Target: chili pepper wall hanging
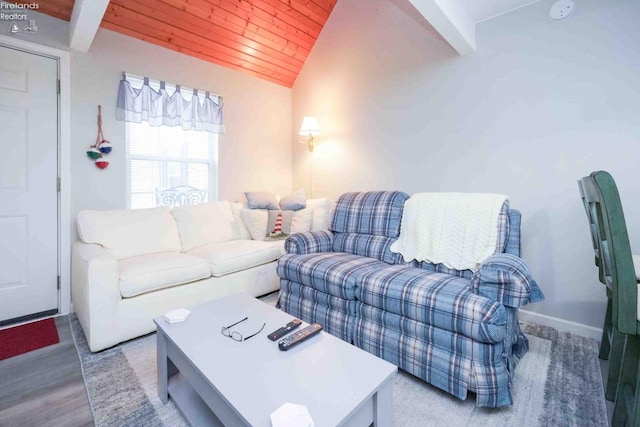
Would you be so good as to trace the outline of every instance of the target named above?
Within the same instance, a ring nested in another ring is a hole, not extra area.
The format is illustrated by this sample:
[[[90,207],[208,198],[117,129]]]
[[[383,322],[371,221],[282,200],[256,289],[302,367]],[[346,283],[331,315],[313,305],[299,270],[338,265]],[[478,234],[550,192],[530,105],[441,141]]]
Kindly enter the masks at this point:
[[[102,125],[101,104],[98,107],[98,132],[95,144],[91,145],[87,152],[88,157],[92,160],[94,160],[96,166],[101,169],[105,169],[109,165],[109,161],[104,157],[112,152],[112,145],[104,138],[102,129]]]

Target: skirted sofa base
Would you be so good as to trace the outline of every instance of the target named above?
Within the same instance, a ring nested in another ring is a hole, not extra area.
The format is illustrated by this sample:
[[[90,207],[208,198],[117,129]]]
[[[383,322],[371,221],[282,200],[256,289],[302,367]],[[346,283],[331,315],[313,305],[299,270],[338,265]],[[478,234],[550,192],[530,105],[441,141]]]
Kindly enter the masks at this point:
[[[330,230],[301,233],[289,237],[285,243],[286,253],[277,261],[280,284],[279,305],[284,311],[305,321],[321,323],[326,331],[396,365],[402,369],[461,399],[466,399],[469,391],[476,393],[476,406],[497,407],[512,404],[511,388],[517,362],[528,350],[528,340],[520,330],[517,318],[518,307],[541,300],[543,296],[519,255],[519,212],[504,206],[505,221],[509,221],[501,248],[513,253],[497,253],[485,260],[476,272],[448,270],[445,266],[414,262],[409,263],[387,251],[398,232],[403,202],[409,197],[399,192],[371,192],[367,193],[346,193],[337,203]],[[396,219],[395,228],[387,225],[378,229],[393,229],[390,237],[372,233],[371,212],[378,212],[377,218]],[[349,225],[343,218],[360,217]],[[349,248],[346,240],[359,242]],[[361,233],[353,233],[354,222]],[[347,240],[339,236],[350,233]]]

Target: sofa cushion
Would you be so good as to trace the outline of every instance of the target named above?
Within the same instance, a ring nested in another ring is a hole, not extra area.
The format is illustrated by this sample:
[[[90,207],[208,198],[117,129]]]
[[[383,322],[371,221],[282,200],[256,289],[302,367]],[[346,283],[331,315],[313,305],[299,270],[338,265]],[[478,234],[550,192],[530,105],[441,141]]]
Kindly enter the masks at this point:
[[[356,290],[357,299],[371,306],[440,328],[459,333],[482,342],[494,342],[504,339],[507,319],[505,308],[502,304],[471,292],[469,280],[446,274],[429,272],[411,267],[398,265],[370,271],[360,275]]]
[[[78,233],[81,240],[86,243],[102,245],[112,256],[118,259],[163,252],[177,251],[181,250],[180,238],[175,220],[168,207],[147,209],[107,210],[102,211],[84,210],[79,212],[77,218]]]
[[[375,258],[390,264],[395,264],[403,261],[401,254],[391,252],[390,248],[397,238],[376,235],[355,233],[335,233],[332,250],[335,252],[344,252],[367,257]]]
[[[383,268],[388,265],[376,259],[343,253],[315,253],[306,255],[288,254],[284,255],[279,259],[277,272],[280,277],[304,285],[309,286],[328,294],[351,300],[355,299],[356,285],[363,274],[376,269]]]
[[[195,205],[190,205],[173,208],[172,213],[176,220],[180,234],[182,245],[182,250],[185,252],[200,246],[232,240],[236,238],[238,234],[238,228],[235,221],[230,202],[226,201],[219,201]]]
[[[120,293],[125,298],[131,297],[145,293],[182,284],[191,282],[209,277],[211,274],[208,263],[204,260],[188,255],[175,252],[160,253],[127,258],[118,262],[118,268],[120,283]]]
[[[215,277],[219,277],[277,260],[284,252],[284,245],[283,241],[275,242],[268,242],[248,240],[235,240],[198,247],[187,252],[190,255],[206,260],[210,267],[211,274]]]
[[[338,200],[329,229],[336,232],[370,234],[391,237],[399,236],[404,203],[409,197],[406,193],[395,191],[377,191],[373,192],[364,192],[344,193]]]

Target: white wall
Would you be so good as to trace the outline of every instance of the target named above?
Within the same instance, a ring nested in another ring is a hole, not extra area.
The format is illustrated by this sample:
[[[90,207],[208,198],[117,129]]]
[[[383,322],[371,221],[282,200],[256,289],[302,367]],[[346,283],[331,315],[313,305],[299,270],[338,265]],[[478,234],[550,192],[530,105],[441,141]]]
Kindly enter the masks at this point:
[[[242,200],[244,191],[257,190],[286,194],[291,191],[291,90],[250,76],[108,31],[100,29],[89,53],[71,52],[71,143],[65,141],[65,149],[70,149],[70,172],[70,216],[62,218],[63,223],[71,224],[71,241],[77,238],[75,219],[78,211],[84,209],[113,209],[126,207],[125,123],[114,120],[118,85],[123,71],[165,80],[174,83],[218,93],[224,97],[226,133],[219,136],[219,199]],[[29,18],[36,19],[38,34],[14,36],[14,38],[63,50],[69,51],[69,23],[40,13],[29,11]],[[84,153],[95,141],[97,130],[97,107],[100,103],[103,108],[104,135],[114,146],[114,151],[109,155],[110,167],[99,171]],[[61,259],[67,264],[62,267],[62,309],[65,313],[69,308],[68,261],[71,255],[62,253]],[[0,23],[0,31],[7,31],[10,23]],[[61,248],[70,248],[70,242],[63,240]],[[63,180],[68,177],[68,170],[64,170]],[[62,240],[70,238],[64,233]]]
[[[580,0],[571,19],[555,23],[546,16],[553,0],[545,0],[477,25],[477,53],[461,57],[425,24],[415,21],[404,11],[403,0],[339,0],[293,88],[293,138],[304,115],[316,115],[324,134],[317,138],[316,151],[310,155],[302,144],[293,143],[293,184],[318,197],[327,196],[335,199],[341,192],[374,189],[398,189],[411,193],[427,191],[499,192],[509,194],[513,206],[523,212],[523,256],[546,295],[546,301],[526,307],[537,313],[601,328],[605,304],[604,290],[597,280],[586,217],[579,198],[576,180],[596,169],[610,170],[618,182],[635,251],[640,251],[640,195],[638,164],[640,153],[640,3],[633,0]]]
[[[213,92],[223,96],[226,133],[219,136],[219,199],[242,199],[244,191],[261,190],[284,194],[291,191],[291,90],[277,85],[106,30],[100,29],[89,52],[85,54],[72,51],[72,164],[74,211],[85,209],[124,208],[126,203],[125,192],[125,123],[115,120],[115,113],[118,85],[124,71]],[[86,156],[85,151],[95,140],[97,105],[102,105],[104,115],[103,122],[104,135],[115,147],[109,157],[110,167],[99,171]]]
[[[219,136],[219,199],[241,200],[245,191],[268,191],[283,195],[291,192],[291,89],[278,85],[107,30],[100,29],[88,53],[71,52],[71,175],[72,222],[80,209],[114,209],[126,207],[125,123],[115,119],[118,84],[124,71],[213,92],[223,96],[226,133]],[[22,38],[37,43],[68,50],[68,22],[30,11],[30,17],[36,18],[39,29],[38,34]],[[97,137],[97,105],[102,105],[104,136],[115,146],[108,158],[110,166],[100,171],[86,155],[86,151]]]

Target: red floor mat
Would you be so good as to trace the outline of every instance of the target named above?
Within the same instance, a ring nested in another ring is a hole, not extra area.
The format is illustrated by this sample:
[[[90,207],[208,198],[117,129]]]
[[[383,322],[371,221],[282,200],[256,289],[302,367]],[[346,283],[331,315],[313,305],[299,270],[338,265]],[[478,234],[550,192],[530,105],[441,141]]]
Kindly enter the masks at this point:
[[[0,330],[0,360],[2,360],[44,347],[55,344],[59,342],[58,332],[53,317],[35,322]]]

